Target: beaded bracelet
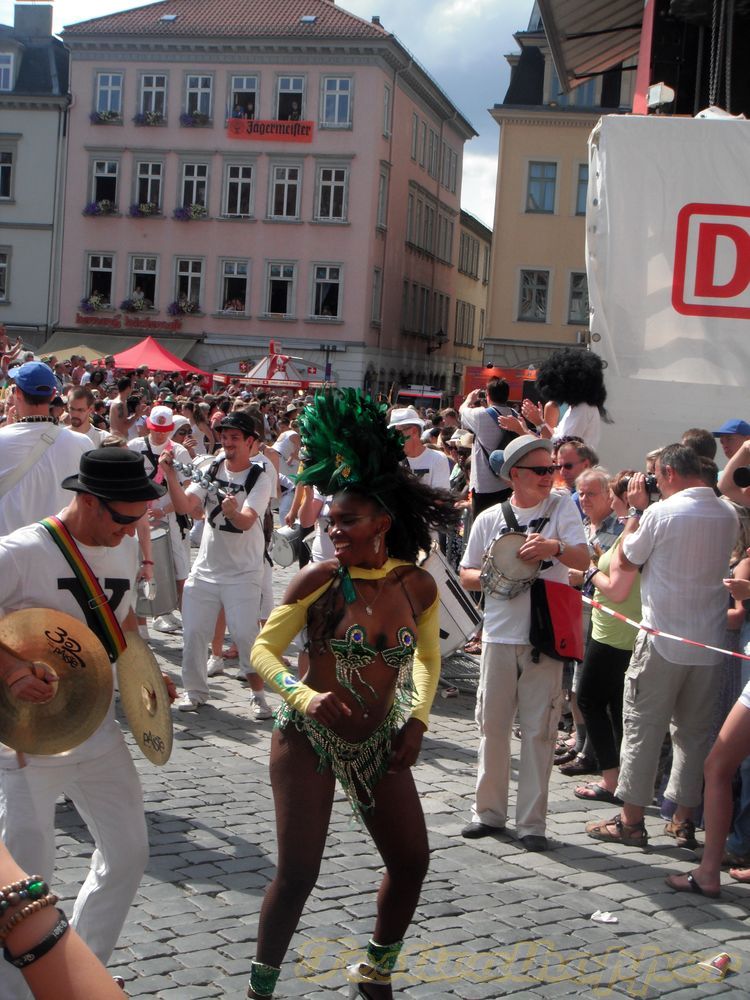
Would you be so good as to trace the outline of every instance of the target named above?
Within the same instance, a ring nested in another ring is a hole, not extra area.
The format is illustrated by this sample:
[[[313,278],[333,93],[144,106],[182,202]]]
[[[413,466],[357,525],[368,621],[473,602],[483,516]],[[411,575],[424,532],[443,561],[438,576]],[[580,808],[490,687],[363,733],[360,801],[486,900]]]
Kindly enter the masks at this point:
[[[54,894],[50,893],[28,904],[14,914],[7,923],[0,927],[0,945],[4,943],[12,929],[24,920],[45,907],[56,904],[59,898]]]
[[[4,946],[3,953],[4,959],[17,968],[24,969],[49,952],[63,936],[69,927],[68,921],[63,911],[57,908],[59,919],[46,936],[34,947],[26,950],[16,958]]]
[[[26,900],[34,900],[42,897],[49,892],[49,887],[39,874],[30,877],[0,888],[0,918],[9,908],[20,905]]]

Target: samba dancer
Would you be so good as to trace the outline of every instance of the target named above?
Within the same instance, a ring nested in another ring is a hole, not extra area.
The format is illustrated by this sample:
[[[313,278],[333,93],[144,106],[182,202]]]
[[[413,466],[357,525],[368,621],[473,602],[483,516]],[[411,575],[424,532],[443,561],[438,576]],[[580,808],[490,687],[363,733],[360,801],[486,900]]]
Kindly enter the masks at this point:
[[[317,879],[338,779],[356,815],[363,819],[387,867],[379,892],[375,930],[364,962],[349,969],[355,997],[391,998],[390,978],[418,900],[429,860],[426,828],[411,770],[417,760],[439,676],[439,602],[434,578],[414,565],[419,551],[430,547],[430,528],[448,528],[457,520],[450,495],[420,483],[403,465],[403,436],[386,426],[385,408],[349,388],[318,395],[299,420],[307,461],[299,479],[334,497],[329,510],[329,531],[336,558],[307,566],[294,579],[257,640],[252,653],[255,668],[286,699],[278,713],[272,743],[270,769],[276,812],[279,853],[276,877],[267,890],[261,911],[256,956],[252,964],[248,998],[272,997],[281,964],[307,898]],[[290,675],[281,658],[292,638],[306,627],[310,666],[302,681]]]
[[[104,721],[89,738],[68,752],[46,756],[17,754],[0,744],[0,836],[21,867],[30,872],[39,872],[46,881],[52,881],[55,854],[54,803],[63,792],[71,798],[96,843],[88,874],[73,908],[72,924],[104,965],[113,951],[148,860],[148,844],[140,781],[115,717],[113,699]],[[99,448],[82,455],[79,473],[63,480],[63,488],[76,494],[57,518],[23,527],[0,540],[0,608],[4,613],[27,608],[55,608],[88,625],[102,641],[113,661],[125,646],[120,630],[137,629],[133,608],[138,570],[138,549],[133,535],[151,500],[161,497],[166,488],[148,480],[142,458],[124,448]],[[0,1000],[19,1000],[28,996],[19,971],[7,969],[0,978]],[[36,666],[0,650],[0,662],[8,669],[32,675]],[[171,697],[177,693],[168,681]]]

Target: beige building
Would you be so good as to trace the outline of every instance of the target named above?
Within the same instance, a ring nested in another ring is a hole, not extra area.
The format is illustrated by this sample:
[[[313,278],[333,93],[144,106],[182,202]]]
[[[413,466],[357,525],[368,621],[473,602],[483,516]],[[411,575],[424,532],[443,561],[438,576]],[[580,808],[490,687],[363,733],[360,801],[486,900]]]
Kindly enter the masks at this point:
[[[487,313],[492,244],[492,231],[472,215],[462,209],[460,215],[459,236],[455,293],[456,298],[453,320],[452,352],[454,360],[453,392],[461,392],[461,377],[466,366],[482,365]]]
[[[521,51],[507,57],[511,67],[511,81],[503,102],[490,110],[500,129],[493,251],[483,360],[498,366],[528,367],[539,363],[556,348],[586,343],[588,332],[588,298],[585,263],[585,220],[588,173],[588,136],[601,115],[629,110],[634,73],[620,66],[581,84],[568,94],[563,93],[553,64],[536,4],[527,30],[514,35]]]

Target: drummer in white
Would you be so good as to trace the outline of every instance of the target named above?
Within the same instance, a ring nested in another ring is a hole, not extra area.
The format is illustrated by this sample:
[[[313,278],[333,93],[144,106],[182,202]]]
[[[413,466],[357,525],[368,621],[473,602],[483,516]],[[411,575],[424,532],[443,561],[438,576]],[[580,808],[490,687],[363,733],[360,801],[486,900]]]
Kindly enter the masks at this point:
[[[516,833],[525,850],[540,851],[547,850],[546,827],[547,796],[562,696],[562,663],[540,653],[535,663],[529,638],[531,618],[529,590],[505,600],[487,589],[476,717],[480,736],[478,778],[471,822],[461,830],[465,838],[478,838],[502,832],[507,822],[512,728],[517,709],[522,734],[516,813]],[[556,467],[551,463],[551,443],[528,434],[514,439],[504,451],[499,476],[513,487],[510,504],[520,530],[529,536],[517,553],[522,560],[541,561],[541,576],[567,584],[569,568],[585,570],[590,560],[580,515],[569,496],[551,490]],[[480,573],[484,558],[494,541],[512,530],[506,523],[501,504],[481,512],[475,519],[461,565],[461,585],[472,592],[480,589]]]

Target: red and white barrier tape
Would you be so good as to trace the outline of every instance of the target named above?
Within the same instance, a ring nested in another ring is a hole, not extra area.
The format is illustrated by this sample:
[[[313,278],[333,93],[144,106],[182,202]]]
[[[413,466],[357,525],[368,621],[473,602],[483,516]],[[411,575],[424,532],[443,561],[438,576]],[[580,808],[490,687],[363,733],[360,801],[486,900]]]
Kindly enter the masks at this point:
[[[613,617],[630,625],[638,630],[686,644],[706,649],[745,660],[750,660],[750,655],[739,652],[724,649],[667,633],[652,627],[646,626],[623,615],[586,596],[582,596],[583,602]]]

